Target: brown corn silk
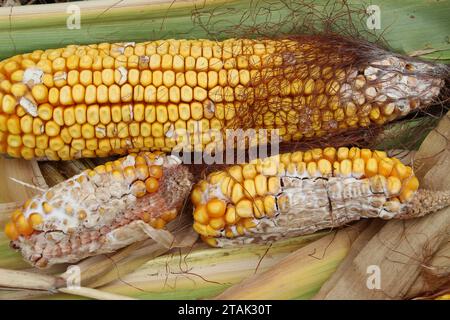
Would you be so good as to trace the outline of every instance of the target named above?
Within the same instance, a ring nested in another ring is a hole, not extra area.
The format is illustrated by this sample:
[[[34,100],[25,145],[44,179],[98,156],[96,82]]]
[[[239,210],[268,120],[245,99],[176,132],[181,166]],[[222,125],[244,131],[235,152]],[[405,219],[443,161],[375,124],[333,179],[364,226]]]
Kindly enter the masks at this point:
[[[340,147],[339,149],[329,147],[322,149],[314,149],[302,152],[287,153],[262,159],[256,159],[246,164],[235,165],[221,171],[213,172],[193,188],[191,199],[194,205],[194,228],[208,244],[218,247],[251,243],[264,243],[278,239],[312,233],[322,229],[339,227],[362,218],[404,219],[418,217],[438,210],[450,204],[450,192],[419,189],[419,182],[411,169],[396,158],[387,157],[385,152],[366,149]]]
[[[378,126],[434,103],[443,91],[449,68],[396,55],[381,49],[372,44],[331,35],[323,36],[317,35],[275,39],[231,39],[220,42],[205,40],[166,40],[137,43],[107,43],[41,50],[15,56],[0,62],[0,152],[15,157],[63,160],[149,150],[170,151],[174,149],[215,151],[221,149],[227,136],[226,129],[276,129],[283,142],[311,140],[371,126]],[[269,137],[262,133],[256,133],[253,138],[243,137],[244,146],[266,143]],[[236,145],[230,137],[230,146]]]
[[[25,259],[33,265],[41,268],[60,263],[73,263],[90,256],[112,252],[133,243],[150,237],[170,248],[172,236],[162,228],[175,218],[182,208],[191,188],[192,176],[187,167],[183,166],[177,158],[156,153],[142,152],[138,154],[131,154],[123,158],[97,166],[92,170],[87,170],[54,186],[43,194],[27,201],[22,208],[13,212],[9,223],[6,224],[5,233],[12,241],[11,246],[20,251]]]

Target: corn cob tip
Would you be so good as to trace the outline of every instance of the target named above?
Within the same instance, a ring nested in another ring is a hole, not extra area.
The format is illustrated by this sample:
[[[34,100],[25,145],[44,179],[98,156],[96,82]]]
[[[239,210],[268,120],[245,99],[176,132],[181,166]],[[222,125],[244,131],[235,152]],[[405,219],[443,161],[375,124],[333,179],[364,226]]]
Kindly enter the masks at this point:
[[[446,207],[450,206],[450,190],[440,191],[431,190],[425,189],[419,189],[412,198],[407,205],[403,207],[401,212],[394,217],[396,218],[403,219],[407,219],[419,217],[438,211]]]

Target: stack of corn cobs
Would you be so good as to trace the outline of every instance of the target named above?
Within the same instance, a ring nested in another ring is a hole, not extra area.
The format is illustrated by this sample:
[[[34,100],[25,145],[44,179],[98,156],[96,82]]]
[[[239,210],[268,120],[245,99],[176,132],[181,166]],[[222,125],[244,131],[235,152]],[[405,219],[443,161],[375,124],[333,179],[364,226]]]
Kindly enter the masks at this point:
[[[282,39],[208,41],[166,40],[141,43],[106,43],[82,46],[72,45],[59,49],[40,50],[15,56],[0,63],[0,152],[27,159],[68,160],[83,157],[102,157],[118,154],[123,157],[78,174],[30,200],[13,213],[4,230],[13,247],[21,251],[25,259],[35,266],[42,268],[58,263],[75,262],[89,256],[111,252],[137,241],[157,235],[165,225],[176,218],[190,194],[193,205],[193,229],[211,246],[222,246],[271,241],[340,226],[361,218],[413,218],[435,211],[450,204],[450,193],[422,190],[411,168],[382,151],[332,146],[275,155],[229,166],[208,175],[204,180],[195,181],[190,169],[175,156],[163,154],[171,151],[219,153],[238,143],[224,133],[229,130],[255,129],[256,136],[242,139],[244,148],[269,144],[276,134],[282,142],[313,141],[318,138],[335,136],[354,130],[383,124],[435,103],[445,92],[449,71],[446,67],[392,54],[373,45],[339,37],[300,36]]]

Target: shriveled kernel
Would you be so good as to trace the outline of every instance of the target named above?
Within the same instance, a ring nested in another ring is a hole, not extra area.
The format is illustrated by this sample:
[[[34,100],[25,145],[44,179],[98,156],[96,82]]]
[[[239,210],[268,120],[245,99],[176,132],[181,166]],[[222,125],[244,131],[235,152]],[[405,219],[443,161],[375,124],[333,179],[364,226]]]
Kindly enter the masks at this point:
[[[146,193],[146,185],[143,181],[139,180],[136,180],[131,186],[131,191],[133,195],[139,198],[139,197],[143,197]]]
[[[268,186],[268,192],[272,194],[277,194],[279,191],[281,187],[280,183],[280,179],[277,177],[270,177],[267,184]]]
[[[51,211],[53,210],[53,207],[47,202],[43,202],[42,207],[44,211],[44,213],[48,214],[52,212]]]
[[[269,195],[266,195],[263,200],[265,213],[268,217],[272,217],[275,213],[276,208],[275,199],[273,196]]]
[[[79,220],[83,220],[87,218],[87,213],[84,209],[80,209],[82,210],[79,210],[77,215]]]
[[[386,192],[387,186],[387,180],[384,176],[380,175],[375,175],[371,177],[370,177],[369,181],[372,192],[377,193],[382,193]]]

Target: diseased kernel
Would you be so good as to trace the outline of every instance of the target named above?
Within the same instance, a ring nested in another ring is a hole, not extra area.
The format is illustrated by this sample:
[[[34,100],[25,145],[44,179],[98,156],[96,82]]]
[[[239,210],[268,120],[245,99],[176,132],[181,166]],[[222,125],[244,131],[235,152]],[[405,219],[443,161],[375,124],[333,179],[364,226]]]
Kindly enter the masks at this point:
[[[53,207],[47,202],[43,202],[42,206],[45,213],[48,214],[53,210]]]
[[[402,186],[402,184],[399,178],[392,176],[391,176],[387,178],[387,189],[389,193],[389,195],[394,196],[398,195],[400,193]]]
[[[78,211],[78,218],[79,220],[83,220],[87,218],[87,212],[84,210],[82,209]]]
[[[33,227],[31,228],[35,228],[43,223],[43,218],[38,213],[34,213],[30,215],[28,219],[29,220],[29,224]]]
[[[139,197],[143,197],[146,193],[146,185],[143,181],[139,180],[136,180],[131,186],[131,191],[133,195],[139,198]]]

